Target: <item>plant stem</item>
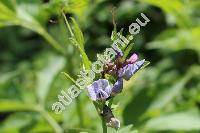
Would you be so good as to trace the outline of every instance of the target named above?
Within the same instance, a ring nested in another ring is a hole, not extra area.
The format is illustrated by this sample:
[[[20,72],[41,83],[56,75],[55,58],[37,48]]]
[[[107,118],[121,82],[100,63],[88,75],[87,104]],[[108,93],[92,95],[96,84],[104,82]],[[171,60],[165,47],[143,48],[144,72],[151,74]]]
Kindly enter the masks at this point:
[[[82,108],[82,104],[79,96],[78,98],[77,96],[76,101],[77,112],[79,116],[79,122],[81,127],[84,127],[84,116]]]
[[[51,46],[59,52],[64,55],[66,55],[66,54],[62,46],[55,40],[44,30],[44,31],[41,35],[48,41]]]
[[[107,133],[107,128],[105,120],[103,118],[103,116],[101,120],[102,120],[102,125],[103,133]]]
[[[63,133],[64,132],[62,128],[60,126],[54,119],[55,118],[52,118],[48,112],[44,109],[41,107],[40,106],[39,112],[46,120],[53,129],[54,129],[55,133]]]
[[[15,23],[22,26],[26,28],[36,32],[42,36],[48,43],[50,45],[56,50],[61,53],[61,54],[66,55],[66,54],[62,46],[48,33],[39,23],[34,21],[33,24],[33,26],[29,26],[31,25],[27,22],[20,19],[18,20],[17,18],[18,22],[19,23]]]
[[[111,98],[109,101],[108,106],[111,108],[114,98]]]
[[[74,33],[73,33],[68,21],[66,17],[64,12],[62,10],[62,14],[64,18],[66,24],[68,28],[71,35],[72,38],[74,35]]]
[[[102,125],[103,133],[107,133],[107,127],[106,123],[104,119],[100,114],[102,112],[99,112],[99,105],[97,103],[93,102],[93,106],[94,105],[97,112],[101,119],[102,123]],[[102,108],[102,107],[101,106],[101,108]]]

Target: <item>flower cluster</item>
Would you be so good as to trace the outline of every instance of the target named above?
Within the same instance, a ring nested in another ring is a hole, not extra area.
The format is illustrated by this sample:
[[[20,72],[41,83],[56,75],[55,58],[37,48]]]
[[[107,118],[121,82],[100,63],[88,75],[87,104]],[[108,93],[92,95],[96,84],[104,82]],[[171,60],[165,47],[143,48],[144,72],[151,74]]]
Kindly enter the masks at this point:
[[[102,78],[95,81],[90,85],[86,87],[88,91],[90,99],[97,102],[103,102],[109,100],[109,99],[114,97],[118,94],[122,92],[123,86],[123,79],[128,81],[140,68],[144,65],[145,59],[141,60],[138,60],[138,55],[134,53],[129,59],[123,60],[123,54],[119,52],[115,59],[115,61],[106,63],[104,67],[104,69],[102,73]],[[116,118],[112,117],[106,118],[105,116],[105,119],[107,119],[107,125],[112,127],[118,129],[120,124],[118,120]],[[109,79],[105,78],[106,76],[104,75],[108,75],[114,78],[114,80],[113,85]],[[115,121],[115,124],[112,123],[114,118]],[[112,115],[112,111],[110,111],[111,113]],[[119,123],[116,124],[116,121],[117,122]],[[106,106],[107,107],[105,104],[104,107]]]
[[[107,79],[98,79],[98,80],[93,82],[91,85],[87,86],[87,89],[89,93],[90,98],[94,101],[104,101],[108,99],[110,97],[116,96],[117,94],[121,93],[121,92],[123,88],[123,79],[127,80],[128,81],[143,65],[145,61],[145,59],[138,61],[138,57],[137,54],[134,53],[130,58],[124,61],[120,60],[123,58],[121,58],[122,56],[117,57],[115,62],[109,63],[104,66],[105,70],[103,71],[103,75],[108,74],[118,78],[114,84],[115,85],[111,85]]]

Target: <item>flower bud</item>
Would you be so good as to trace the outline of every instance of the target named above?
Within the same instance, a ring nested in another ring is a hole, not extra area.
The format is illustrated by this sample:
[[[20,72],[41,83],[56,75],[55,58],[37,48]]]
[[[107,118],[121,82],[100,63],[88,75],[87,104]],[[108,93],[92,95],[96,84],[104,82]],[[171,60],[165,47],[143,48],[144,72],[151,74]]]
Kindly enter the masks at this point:
[[[110,120],[106,125],[110,127],[115,128],[117,131],[120,127],[120,121],[116,118],[111,118]]]

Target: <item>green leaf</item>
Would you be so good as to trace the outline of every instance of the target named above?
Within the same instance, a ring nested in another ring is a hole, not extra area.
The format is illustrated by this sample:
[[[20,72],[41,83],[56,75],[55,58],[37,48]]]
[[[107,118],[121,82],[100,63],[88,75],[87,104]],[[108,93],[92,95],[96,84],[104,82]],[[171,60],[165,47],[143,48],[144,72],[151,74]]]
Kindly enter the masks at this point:
[[[49,126],[46,121],[44,121],[36,123],[36,125],[30,129],[30,133],[40,133],[38,132],[42,133],[43,131],[43,133],[47,132],[45,133],[49,132],[53,132],[52,127]]]
[[[148,121],[147,122],[145,126],[145,129],[148,130],[158,131],[171,130],[177,131],[178,130],[187,131],[200,130],[200,112],[196,111],[185,111],[187,112],[173,113],[175,114],[164,115],[160,117],[151,119]]]
[[[48,59],[48,64],[46,64],[46,65],[42,70],[37,73],[37,81],[36,90],[37,88],[36,92],[40,102],[41,102],[43,105],[45,101],[49,91],[52,83],[56,75],[63,69],[65,65],[65,61],[64,57],[60,56],[49,55],[51,56]]]
[[[184,87],[184,86],[190,78],[190,75],[187,75],[185,76],[181,79],[176,82],[170,87],[161,92],[158,96],[151,104],[149,107],[148,111],[146,112],[150,114],[154,112],[158,111],[162,108],[167,104],[173,100],[176,96],[178,96]]]
[[[126,48],[124,52],[123,59],[125,60],[129,54],[133,47],[134,43],[130,43]]]
[[[48,44],[49,44],[53,47],[58,51],[63,54],[65,54],[65,52],[59,43],[51,37],[48,33],[34,17],[27,13],[28,12],[21,7],[19,6],[13,7],[15,8],[15,12],[14,10],[10,10],[10,8],[2,2],[0,0],[0,27],[7,26],[18,25],[31,30],[38,33],[39,34],[49,42]]]
[[[75,85],[76,83],[76,82],[68,73],[64,72],[61,73],[67,78],[65,79],[67,79],[71,80]]]
[[[7,82],[11,79],[18,75],[20,72],[21,71],[12,71],[5,73],[1,73],[0,76],[1,74],[0,80],[0,84],[3,84]]]
[[[89,70],[90,70],[91,63],[86,53],[85,54],[84,46],[84,42],[83,35],[75,20],[72,18],[74,28],[75,28],[72,32],[72,30],[71,26],[70,26],[68,21],[64,13],[62,13],[63,16],[68,29],[71,35],[71,39],[70,39],[73,45],[76,45],[74,46],[78,47],[80,53],[82,57],[83,63],[86,69]]]
[[[179,27],[190,27],[192,24],[190,19],[188,10],[187,5],[185,2],[178,0],[174,0],[172,5],[171,1],[167,0],[161,0],[163,1],[155,0],[139,0],[142,2],[150,4],[156,6],[160,8],[164,11],[167,12],[165,13],[172,16],[176,19],[176,23],[177,23]]]
[[[14,132],[18,133],[24,129],[22,128],[24,128],[33,122],[33,120],[32,122],[34,116],[33,115],[33,114],[22,112],[24,113],[15,113],[11,115],[4,121],[2,123],[0,127],[0,131],[6,133],[10,133],[8,132],[16,133]]]
[[[80,19],[78,20],[85,21],[84,19],[87,18],[83,16],[85,16],[85,12],[90,8],[89,5],[90,1],[88,0],[79,0],[73,1],[75,0],[69,0],[68,2],[60,1],[63,3],[59,3],[63,5],[64,2],[65,4],[65,6],[63,6],[63,10],[68,13],[75,14],[76,14],[76,16]],[[60,6],[61,5],[57,6],[60,7]]]
[[[187,30],[183,29],[179,30],[175,29],[166,30],[159,35],[155,40],[147,44],[147,47],[150,49],[155,49],[171,50],[173,51],[185,49],[192,49],[199,52],[200,50],[200,42],[198,38],[199,38],[200,34],[200,27],[194,27],[196,28],[191,28],[191,30]]]
[[[90,66],[91,68],[91,63],[87,55],[83,49],[82,50],[80,46],[78,46],[80,52],[82,56],[83,63],[86,69],[86,70],[90,70],[91,69]]]
[[[116,41],[118,37],[117,35],[117,32],[116,25],[114,25],[114,28],[111,35],[111,39],[114,43],[115,39]]]
[[[80,45],[81,49],[84,49],[84,42],[85,44],[83,34],[81,30],[78,25],[78,23],[74,20],[76,19],[72,18],[71,19],[73,23],[73,28],[74,34],[78,44]]]
[[[2,100],[1,98],[0,103],[0,108],[1,106],[0,111],[0,112],[4,112],[19,111],[34,111],[35,109],[32,105],[28,104],[18,101],[14,100],[16,101],[12,100]]]

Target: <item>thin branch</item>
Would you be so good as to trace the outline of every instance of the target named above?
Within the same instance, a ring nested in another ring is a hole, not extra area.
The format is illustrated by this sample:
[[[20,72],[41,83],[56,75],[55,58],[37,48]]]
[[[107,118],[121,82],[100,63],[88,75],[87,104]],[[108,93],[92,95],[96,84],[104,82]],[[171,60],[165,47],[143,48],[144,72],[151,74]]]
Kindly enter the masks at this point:
[[[102,120],[102,125],[103,133],[107,133],[107,126],[105,120],[103,118],[103,116],[101,120]]]
[[[81,101],[80,97],[77,97],[76,100],[76,104],[77,112],[79,116],[79,122],[81,127],[82,127],[86,126],[84,124],[84,115]]]
[[[72,37],[74,36],[74,33],[73,33],[68,21],[63,11],[62,10],[62,14],[64,18],[66,24]]]
[[[52,118],[50,114],[44,109],[41,107],[40,106],[39,112],[49,124],[53,129],[54,129],[55,133],[63,133],[64,132],[62,128],[60,126],[54,119],[55,118]]]

